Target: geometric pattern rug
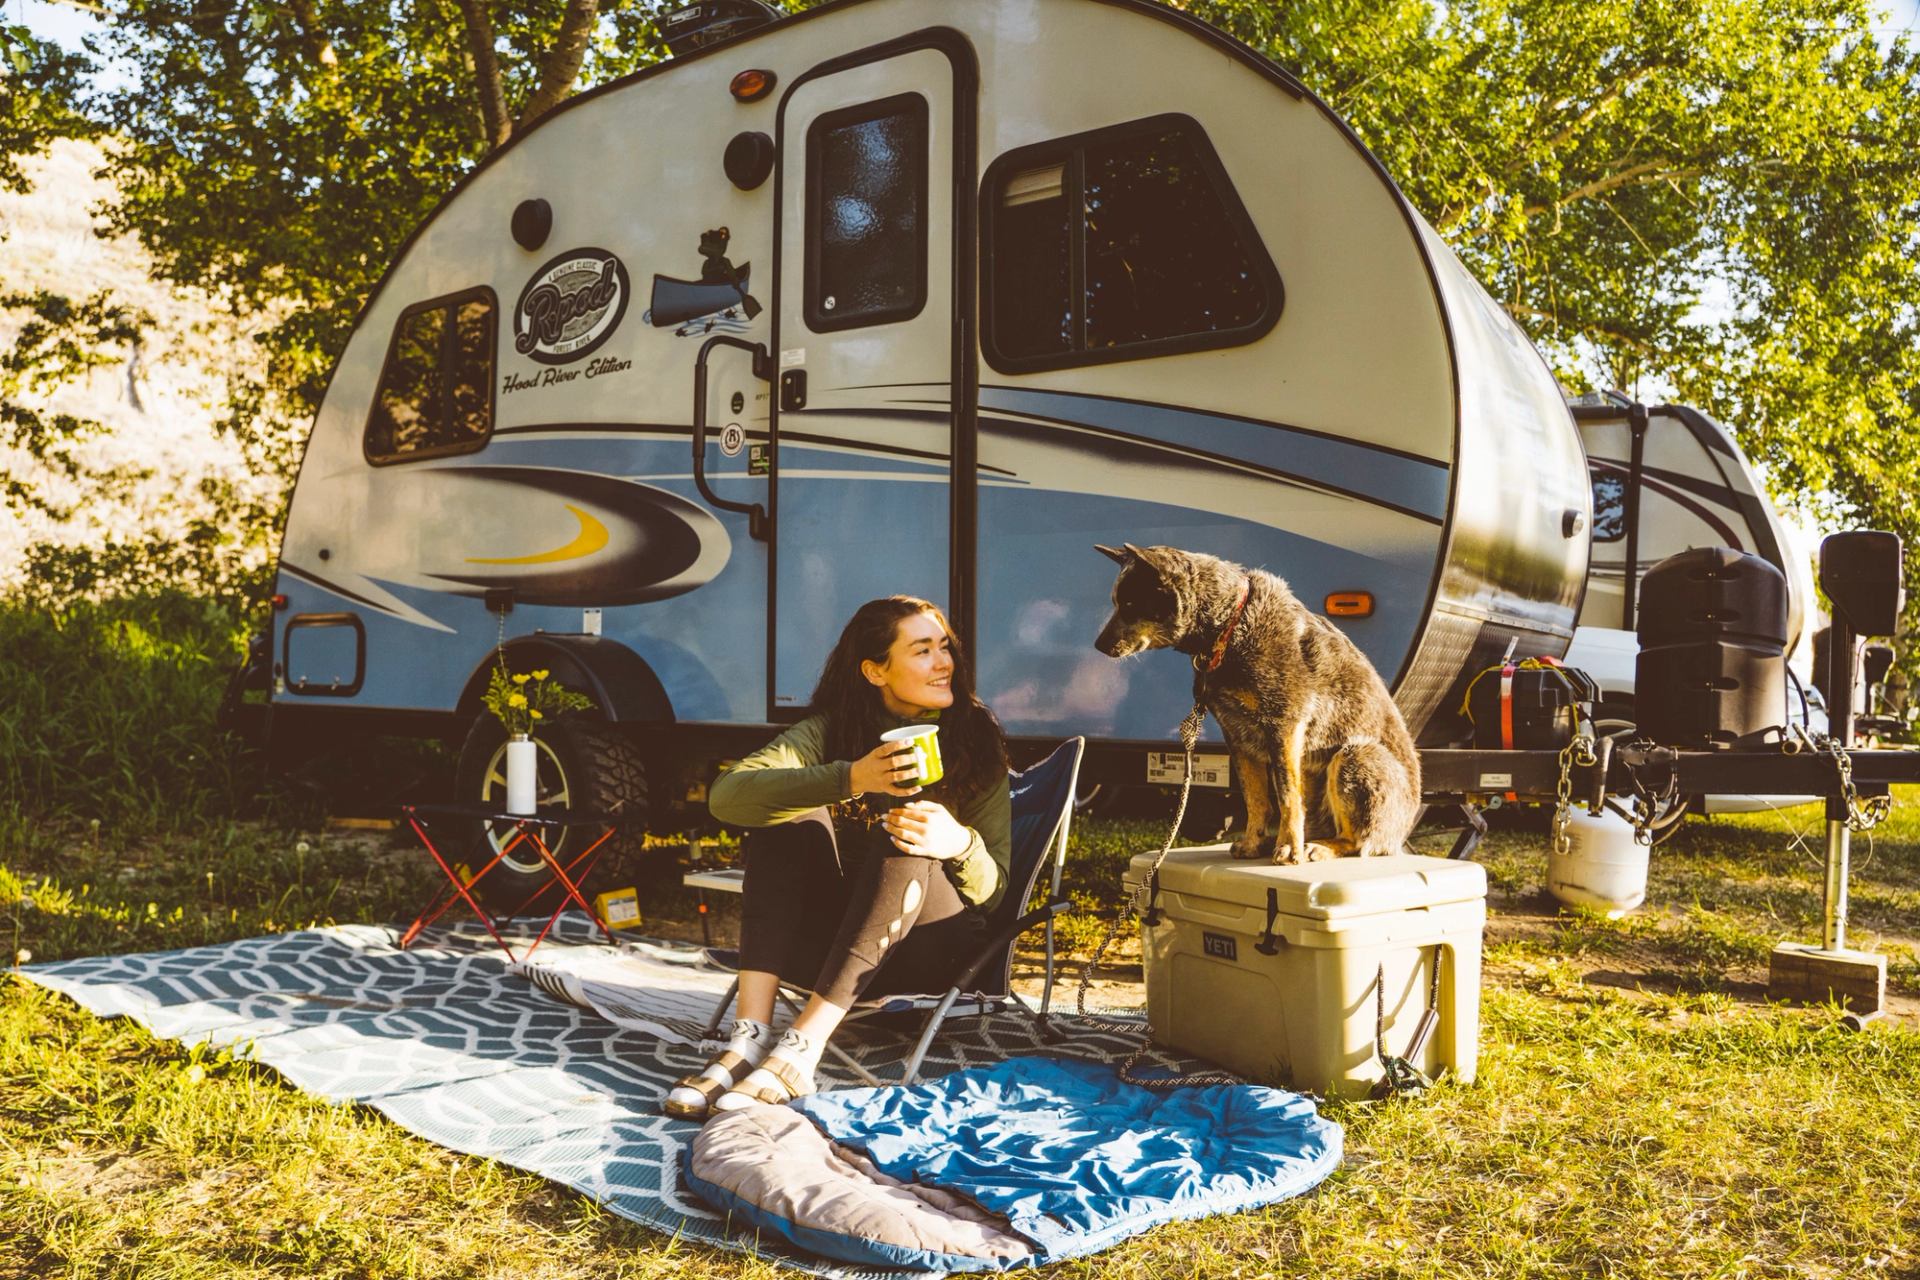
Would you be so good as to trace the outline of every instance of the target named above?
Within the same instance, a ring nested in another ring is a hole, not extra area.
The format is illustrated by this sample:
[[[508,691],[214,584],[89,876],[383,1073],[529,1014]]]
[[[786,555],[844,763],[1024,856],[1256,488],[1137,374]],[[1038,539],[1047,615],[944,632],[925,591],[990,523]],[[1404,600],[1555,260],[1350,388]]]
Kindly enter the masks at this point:
[[[431,929],[402,952],[396,929],[370,925],[334,926],[176,951],[88,958],[27,966],[16,971],[102,1017],[129,1017],[161,1038],[219,1047],[270,1066],[301,1090],[329,1101],[362,1103],[436,1144],[539,1174],[596,1199],[611,1212],[675,1236],[759,1256],[820,1275],[862,1278],[902,1274],[838,1266],[738,1232],[682,1186],[680,1156],[699,1126],[663,1116],[658,1106],[673,1081],[707,1061],[698,1037],[732,975],[705,965],[697,949],[641,942],[609,947],[584,917],[564,914],[526,968],[512,965],[478,925]],[[1065,1042],[1044,1042],[1017,1011],[949,1020],[921,1069],[924,1078],[1033,1053],[1113,1062],[1139,1047],[1143,1036],[1077,1026],[1073,1016],[1053,1016]],[[872,1074],[896,1080],[913,1042],[910,1032],[851,1022],[834,1039]],[[828,1057],[817,1074],[821,1089],[853,1086],[859,1079]],[[515,923],[501,932],[520,951],[534,930]]]

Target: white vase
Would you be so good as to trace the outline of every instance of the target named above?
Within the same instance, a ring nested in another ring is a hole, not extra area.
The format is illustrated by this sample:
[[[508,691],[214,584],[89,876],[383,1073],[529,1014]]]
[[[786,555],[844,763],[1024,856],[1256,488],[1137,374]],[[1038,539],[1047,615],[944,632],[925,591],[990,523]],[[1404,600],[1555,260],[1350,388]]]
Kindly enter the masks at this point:
[[[534,814],[536,806],[538,761],[538,746],[527,734],[511,734],[506,745],[506,812],[516,814]]]

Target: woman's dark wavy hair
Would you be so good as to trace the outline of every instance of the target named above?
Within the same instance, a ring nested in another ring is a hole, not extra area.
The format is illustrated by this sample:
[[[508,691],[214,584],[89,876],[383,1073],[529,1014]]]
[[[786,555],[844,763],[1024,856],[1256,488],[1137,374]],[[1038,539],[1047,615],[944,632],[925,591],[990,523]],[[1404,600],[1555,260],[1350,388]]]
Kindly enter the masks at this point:
[[[885,665],[900,622],[919,613],[933,616],[951,643],[954,668],[951,680],[953,704],[938,715],[944,778],[917,797],[953,804],[969,799],[1006,776],[1008,763],[1003,731],[992,711],[975,695],[971,667],[946,616],[937,605],[916,597],[897,595],[867,602],[854,613],[828,657],[809,708],[825,717],[827,759],[856,760],[874,750],[880,734],[896,722],[883,703],[880,689],[867,680],[860,669],[863,660]]]

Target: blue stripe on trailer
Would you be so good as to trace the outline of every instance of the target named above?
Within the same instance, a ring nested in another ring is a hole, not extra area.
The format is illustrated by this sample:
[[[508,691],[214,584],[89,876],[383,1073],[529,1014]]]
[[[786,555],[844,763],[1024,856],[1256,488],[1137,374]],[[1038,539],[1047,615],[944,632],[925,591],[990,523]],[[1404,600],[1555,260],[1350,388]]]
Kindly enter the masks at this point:
[[[1107,433],[1122,433],[1190,449],[1217,459],[1243,460],[1280,477],[1292,478],[1440,523],[1447,517],[1452,473],[1447,465],[1394,450],[1275,423],[1144,402],[1020,388],[981,387],[981,407]]]

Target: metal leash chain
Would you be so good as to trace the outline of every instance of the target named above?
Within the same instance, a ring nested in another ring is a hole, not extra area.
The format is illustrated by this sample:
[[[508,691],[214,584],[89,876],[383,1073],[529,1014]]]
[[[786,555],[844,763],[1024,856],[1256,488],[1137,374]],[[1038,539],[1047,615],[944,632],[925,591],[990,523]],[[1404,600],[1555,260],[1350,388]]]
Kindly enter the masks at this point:
[[[1383,1076],[1375,1090],[1375,1097],[1393,1097],[1419,1094],[1432,1087],[1434,1081],[1415,1065],[1414,1060],[1420,1057],[1438,1019],[1441,948],[1436,944],[1432,961],[1427,1003],[1404,1055],[1389,1055],[1386,1050],[1385,1037],[1384,963],[1376,968],[1376,1055],[1383,1068]]]
[[[1076,1003],[1076,1021],[1091,1030],[1137,1035],[1145,1032],[1145,1040],[1123,1063],[1118,1072],[1123,1081],[1138,1086],[1157,1089],[1242,1084],[1242,1078],[1226,1072],[1201,1072],[1169,1077],[1140,1077],[1135,1070],[1152,1049],[1152,1026],[1090,1017],[1084,1007],[1093,976],[1108,949],[1128,919],[1141,916],[1157,872],[1172,848],[1183,821],[1192,782],[1195,749],[1206,711],[1199,698],[1179,728],[1185,755],[1184,777],[1176,811],[1166,838],[1147,876],[1137,885],[1121,912],[1116,914],[1091,959],[1082,968]]]
[[[1567,832],[1571,799],[1571,776],[1574,765],[1590,769],[1597,761],[1594,739],[1589,733],[1582,732],[1575,735],[1559,754],[1559,773],[1556,791],[1556,804],[1552,821],[1552,848],[1555,855],[1563,856],[1570,850],[1571,840]]]

